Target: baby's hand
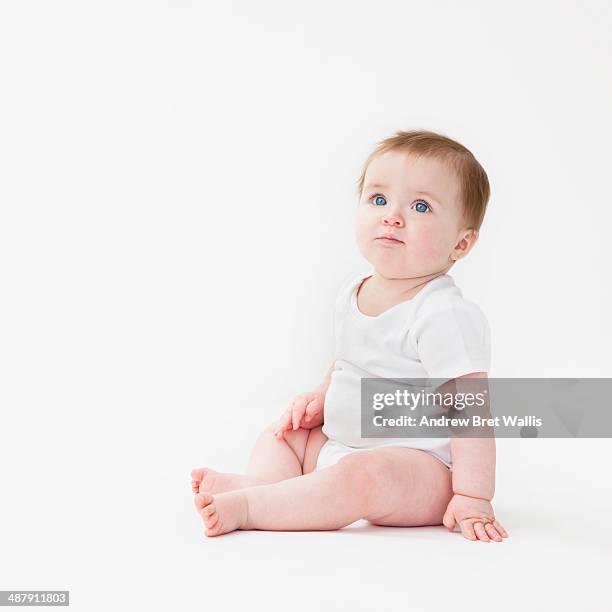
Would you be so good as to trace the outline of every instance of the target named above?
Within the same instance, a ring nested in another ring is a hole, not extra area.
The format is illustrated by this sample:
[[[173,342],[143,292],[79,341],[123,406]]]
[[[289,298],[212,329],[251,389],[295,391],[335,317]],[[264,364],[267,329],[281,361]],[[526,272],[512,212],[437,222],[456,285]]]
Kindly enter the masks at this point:
[[[282,438],[285,431],[292,430],[296,430],[300,427],[311,429],[317,427],[323,423],[323,411],[325,394],[319,391],[314,391],[298,395],[293,401],[291,405],[282,416],[276,429],[275,434],[278,439]]]
[[[459,524],[463,536],[472,541],[482,540],[488,543],[491,539],[500,542],[508,536],[507,532],[495,518],[491,503],[484,499],[455,494],[449,504],[443,518],[443,524],[452,532],[456,523]]]

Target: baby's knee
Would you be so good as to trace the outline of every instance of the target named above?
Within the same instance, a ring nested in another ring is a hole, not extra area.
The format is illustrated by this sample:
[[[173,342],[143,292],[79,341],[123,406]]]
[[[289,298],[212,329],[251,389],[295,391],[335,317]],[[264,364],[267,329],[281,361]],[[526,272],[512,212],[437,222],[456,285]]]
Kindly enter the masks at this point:
[[[393,493],[397,488],[397,470],[394,469],[393,460],[388,454],[369,450],[361,452],[352,453],[342,458],[337,464],[342,473],[342,479],[350,484],[353,494],[359,498],[364,508],[363,518],[377,517],[388,514],[393,498]]]
[[[343,457],[337,463],[338,469],[342,472],[343,480],[352,483],[355,488],[362,492],[365,491],[375,493],[384,470],[383,462],[386,461],[384,457],[379,457],[375,454],[368,451],[357,451]]]

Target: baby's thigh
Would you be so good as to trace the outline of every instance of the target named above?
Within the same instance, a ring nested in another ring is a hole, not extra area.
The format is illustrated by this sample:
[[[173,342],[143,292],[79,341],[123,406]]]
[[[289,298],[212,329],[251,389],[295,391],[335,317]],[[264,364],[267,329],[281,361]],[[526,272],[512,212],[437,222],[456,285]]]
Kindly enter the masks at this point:
[[[342,460],[351,458],[355,461],[369,461],[374,470],[369,470],[375,480],[373,488],[382,499],[380,504],[373,504],[373,508],[379,507],[371,516],[364,517],[373,524],[391,526],[420,526],[441,524],[443,516],[453,494],[451,472],[442,462],[425,451],[402,447],[386,447],[349,455]]]
[[[311,429],[307,441],[304,455],[303,468],[303,474],[312,473],[315,469],[320,451],[323,446],[328,439],[328,438],[322,431],[323,424],[321,426]]]

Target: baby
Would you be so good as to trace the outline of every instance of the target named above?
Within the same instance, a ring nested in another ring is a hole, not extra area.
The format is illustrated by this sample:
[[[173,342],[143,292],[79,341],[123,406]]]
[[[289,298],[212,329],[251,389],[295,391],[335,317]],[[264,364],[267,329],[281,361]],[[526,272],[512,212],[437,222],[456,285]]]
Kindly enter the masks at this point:
[[[447,271],[474,247],[490,195],[487,174],[468,149],[443,135],[427,131],[400,131],[381,142],[366,160],[358,185],[359,200],[356,218],[356,237],[360,251],[373,267],[372,274],[352,276],[341,285],[335,304],[335,359],[318,389],[299,395],[279,420],[266,428],[256,440],[245,474],[221,473],[208,468],[194,469],[191,474],[196,507],[209,537],[237,530],[336,530],[363,518],[376,525],[407,527],[443,524],[451,532],[457,524],[466,539],[498,543],[509,534],[496,519],[491,503],[495,479],[495,438],[361,438],[361,377],[441,379],[458,383],[463,378],[486,378],[490,360],[490,328],[478,305],[465,299]]]

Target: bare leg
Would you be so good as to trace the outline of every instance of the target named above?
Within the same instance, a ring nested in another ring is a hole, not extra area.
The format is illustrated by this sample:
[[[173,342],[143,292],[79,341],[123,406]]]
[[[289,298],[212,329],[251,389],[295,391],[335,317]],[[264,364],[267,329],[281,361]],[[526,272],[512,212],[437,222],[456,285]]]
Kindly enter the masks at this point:
[[[205,467],[192,470],[192,489],[195,494],[199,492],[220,493],[247,487],[277,482],[303,474],[304,458],[307,457],[309,465],[316,461],[318,451],[327,438],[320,431],[300,428],[294,431],[285,432],[285,438],[277,439],[273,432],[278,422],[274,422],[261,432],[251,453],[245,474],[223,473]],[[307,470],[314,469],[314,466],[305,465]],[[311,430],[315,434],[310,436]]]
[[[441,524],[443,514],[452,495],[450,472],[441,462],[423,451],[408,448],[389,447],[350,454],[334,465],[322,470],[272,484],[246,488],[216,495],[196,494],[195,503],[204,523],[207,536],[214,536],[238,529],[279,530],[283,531],[304,530],[336,530],[364,518],[376,524],[409,526]]]
[[[277,423],[275,422],[264,430],[258,437],[249,459],[245,473],[250,476],[271,483],[277,482],[303,474],[303,462],[306,445],[311,430],[300,428],[294,431],[284,432],[285,439],[279,439],[274,435],[273,431]]]

